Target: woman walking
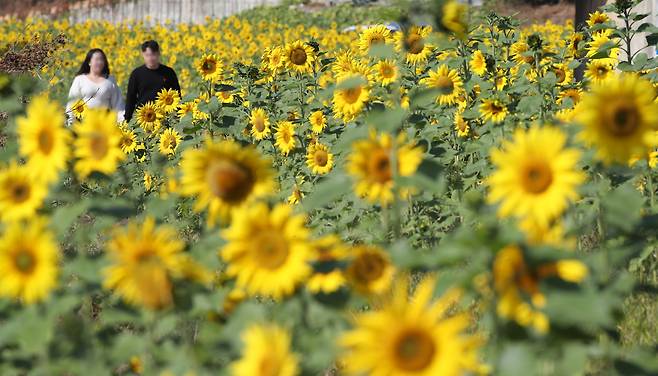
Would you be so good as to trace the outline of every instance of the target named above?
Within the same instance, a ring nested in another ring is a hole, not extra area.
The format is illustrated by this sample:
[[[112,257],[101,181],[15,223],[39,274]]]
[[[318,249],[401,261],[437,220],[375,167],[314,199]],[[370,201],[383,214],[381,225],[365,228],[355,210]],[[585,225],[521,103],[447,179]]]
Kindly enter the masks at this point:
[[[121,91],[114,77],[110,75],[109,63],[105,54],[101,49],[96,48],[89,51],[76,76],[71,86],[69,93],[69,101],[67,107],[67,114],[70,125],[75,117],[74,113],[80,113],[79,108],[84,102],[84,107],[89,108],[105,108],[117,112],[117,122],[123,121],[124,111],[124,104]]]

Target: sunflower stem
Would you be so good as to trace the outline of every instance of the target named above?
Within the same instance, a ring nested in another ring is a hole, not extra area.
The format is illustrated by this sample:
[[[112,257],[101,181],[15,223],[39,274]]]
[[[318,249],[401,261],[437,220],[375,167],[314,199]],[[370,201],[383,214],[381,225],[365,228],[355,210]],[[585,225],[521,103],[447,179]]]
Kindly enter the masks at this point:
[[[391,212],[390,224],[392,228],[393,236],[393,240],[397,241],[400,237],[400,221],[399,192],[397,181],[399,174],[397,155],[397,140],[395,136],[391,134],[392,140],[390,153],[392,177],[394,183],[392,188],[393,194],[393,198]]]
[[[648,188],[650,192],[650,207],[653,213],[653,211],[655,203],[655,192],[651,171],[647,174],[647,180]]]

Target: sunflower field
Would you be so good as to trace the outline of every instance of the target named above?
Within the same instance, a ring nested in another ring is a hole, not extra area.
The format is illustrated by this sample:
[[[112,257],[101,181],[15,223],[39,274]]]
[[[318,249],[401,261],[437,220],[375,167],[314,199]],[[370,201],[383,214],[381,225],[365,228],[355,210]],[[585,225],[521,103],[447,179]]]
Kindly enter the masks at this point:
[[[646,38],[650,46],[658,41],[658,28],[632,9],[637,0],[618,0],[589,16],[586,26],[576,29],[572,23],[521,26],[518,20],[447,0],[415,1],[389,12],[358,12],[347,6],[317,16],[267,8],[199,25],[149,25],[143,22],[69,24],[66,20],[13,19],[0,22],[0,375],[424,375],[658,375],[658,181],[658,62],[643,51],[631,51],[631,38]],[[116,114],[75,104],[73,125],[65,125],[68,87],[88,49],[99,46],[108,54],[111,71],[125,91],[129,73],[142,62],[138,45],[149,38],[161,42],[163,62],[177,71],[183,92],[161,91],[156,101],[139,108],[131,122],[116,124]],[[384,23],[396,18],[396,28]]]

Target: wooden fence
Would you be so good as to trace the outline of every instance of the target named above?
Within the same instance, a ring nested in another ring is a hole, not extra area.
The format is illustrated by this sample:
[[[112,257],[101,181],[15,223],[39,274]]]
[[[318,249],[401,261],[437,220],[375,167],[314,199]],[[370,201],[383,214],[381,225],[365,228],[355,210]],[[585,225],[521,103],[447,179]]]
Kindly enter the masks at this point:
[[[176,23],[203,23],[206,17],[220,18],[232,15],[259,6],[280,4],[280,0],[124,0],[100,6],[89,3],[81,3],[69,8],[69,17],[72,22],[81,22],[91,19],[101,19],[116,23],[133,19],[145,20],[148,16],[151,24],[169,22]]]

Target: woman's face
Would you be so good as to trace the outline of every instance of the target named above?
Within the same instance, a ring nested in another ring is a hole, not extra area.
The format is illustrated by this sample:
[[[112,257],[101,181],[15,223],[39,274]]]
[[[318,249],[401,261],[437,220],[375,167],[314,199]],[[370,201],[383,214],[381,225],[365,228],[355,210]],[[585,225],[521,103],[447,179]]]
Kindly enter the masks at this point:
[[[92,56],[91,60],[90,61],[90,68],[91,72],[100,75],[105,67],[105,62],[103,58],[103,55],[99,52],[95,52]]]

